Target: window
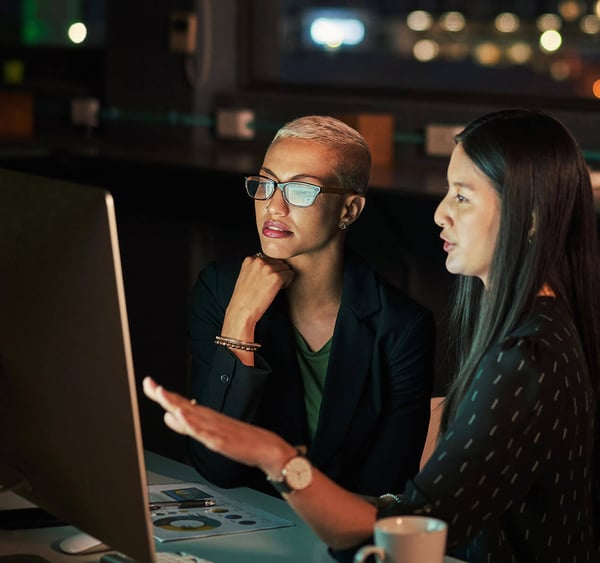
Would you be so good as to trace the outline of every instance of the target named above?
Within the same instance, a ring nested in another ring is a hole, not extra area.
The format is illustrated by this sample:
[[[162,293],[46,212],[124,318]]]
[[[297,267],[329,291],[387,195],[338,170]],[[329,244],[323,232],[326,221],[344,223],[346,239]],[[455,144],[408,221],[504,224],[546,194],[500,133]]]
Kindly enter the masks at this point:
[[[600,0],[540,0],[536,2],[479,0],[475,2],[444,0],[431,0],[394,2],[390,0],[331,2],[281,0],[277,2],[258,0],[249,3],[247,18],[248,84],[357,90],[437,96],[444,99],[473,95],[503,98],[507,96],[579,101],[600,99]]]

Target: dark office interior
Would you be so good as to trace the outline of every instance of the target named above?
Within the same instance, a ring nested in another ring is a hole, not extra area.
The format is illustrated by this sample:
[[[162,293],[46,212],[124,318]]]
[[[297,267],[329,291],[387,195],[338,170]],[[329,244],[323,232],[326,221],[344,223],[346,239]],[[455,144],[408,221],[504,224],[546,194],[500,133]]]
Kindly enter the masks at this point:
[[[443,395],[453,360],[445,351],[446,307],[453,279],[445,270],[443,249],[432,216],[445,188],[445,170],[454,132],[474,117],[500,107],[537,107],[561,119],[576,134],[593,174],[597,211],[600,203],[600,2],[591,0],[483,1],[446,0],[303,2],[288,0],[168,0],[141,3],[110,0],[3,0],[0,9],[0,167],[109,189],[115,198],[136,377],[150,376],[181,393],[187,389],[188,351],[186,338],[189,294],[197,273],[210,260],[251,254],[258,250],[252,203],[243,193],[243,176],[256,173],[269,140],[284,122],[304,114],[330,114],[344,119],[362,132],[372,147],[374,163],[366,211],[349,232],[349,245],[370,261],[376,269],[434,312],[439,327],[436,394]],[[181,440],[163,426],[159,408],[140,399],[145,447],[174,459],[186,457]]]

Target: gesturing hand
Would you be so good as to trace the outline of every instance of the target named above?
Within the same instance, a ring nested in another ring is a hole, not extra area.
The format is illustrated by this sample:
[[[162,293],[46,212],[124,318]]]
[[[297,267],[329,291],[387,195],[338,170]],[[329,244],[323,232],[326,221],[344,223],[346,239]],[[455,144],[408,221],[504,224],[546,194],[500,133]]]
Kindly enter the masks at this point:
[[[268,474],[274,476],[279,475],[281,468],[288,459],[294,456],[296,450],[273,432],[236,420],[206,407],[200,406],[176,393],[168,391],[147,376],[142,383],[145,396],[161,405],[165,411],[164,420],[167,426],[176,432],[190,436],[203,444],[209,449],[240,463],[258,467]]]

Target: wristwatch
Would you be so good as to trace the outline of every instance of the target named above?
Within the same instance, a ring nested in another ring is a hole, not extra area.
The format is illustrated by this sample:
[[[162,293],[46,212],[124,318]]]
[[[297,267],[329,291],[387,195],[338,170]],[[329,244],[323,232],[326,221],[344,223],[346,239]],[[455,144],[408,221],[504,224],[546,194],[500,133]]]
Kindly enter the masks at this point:
[[[279,493],[292,494],[297,491],[304,489],[309,486],[312,481],[312,466],[308,459],[302,455],[296,455],[289,460],[284,466],[281,471],[281,479],[274,479],[267,475],[267,479],[271,484]]]

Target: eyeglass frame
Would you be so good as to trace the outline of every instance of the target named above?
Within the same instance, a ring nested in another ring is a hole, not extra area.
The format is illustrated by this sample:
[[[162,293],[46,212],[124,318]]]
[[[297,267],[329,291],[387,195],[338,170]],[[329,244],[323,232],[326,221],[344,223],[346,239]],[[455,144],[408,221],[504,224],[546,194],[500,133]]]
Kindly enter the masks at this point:
[[[277,188],[281,190],[283,198],[286,203],[295,207],[306,208],[312,206],[315,202],[319,194],[324,193],[334,193],[338,194],[355,193],[350,190],[340,187],[329,187],[321,186],[307,182],[293,180],[286,182],[278,182],[271,178],[260,175],[252,175],[244,178],[246,192],[251,198],[257,201],[266,201],[272,198]],[[286,186],[290,184],[297,184],[307,186],[311,188],[317,188],[318,190],[310,204],[305,206],[292,203],[288,200],[285,191]],[[259,179],[272,184],[273,190],[269,196],[264,198],[258,198],[251,195],[248,189],[248,180]]]

